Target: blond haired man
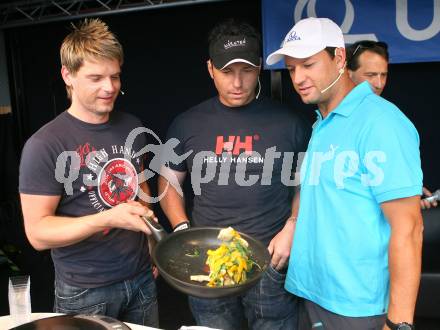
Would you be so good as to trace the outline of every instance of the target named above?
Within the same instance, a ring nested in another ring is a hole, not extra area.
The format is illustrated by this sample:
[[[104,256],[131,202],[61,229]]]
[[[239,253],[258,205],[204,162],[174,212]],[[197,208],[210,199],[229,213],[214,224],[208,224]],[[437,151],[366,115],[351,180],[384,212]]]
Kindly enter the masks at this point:
[[[27,142],[22,152],[19,187],[27,237],[37,250],[51,249],[55,268],[55,311],[70,314],[102,314],[129,322],[158,327],[156,289],[149,260],[147,237],[149,231],[141,217],[153,212],[135,200],[139,191],[149,192],[147,185],[138,174],[142,171],[143,159],[135,154],[146,142],[140,138],[135,140],[132,146],[126,146],[126,138],[133,129],[142,125],[138,119],[128,114],[112,111],[121,86],[120,74],[123,57],[122,47],[105,23],[97,19],[84,21],[65,38],[61,47],[61,72],[71,104],[69,108],[39,130]]]

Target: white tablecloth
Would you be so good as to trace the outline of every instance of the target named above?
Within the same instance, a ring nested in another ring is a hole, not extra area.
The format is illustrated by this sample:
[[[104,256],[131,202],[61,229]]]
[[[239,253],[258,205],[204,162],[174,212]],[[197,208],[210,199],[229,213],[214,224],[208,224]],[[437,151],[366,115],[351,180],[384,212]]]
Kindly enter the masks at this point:
[[[2,330],[11,328],[13,326],[11,318],[10,318],[8,314],[7,316],[1,316],[0,319],[0,329]],[[62,315],[63,314],[51,313],[32,313],[31,317],[31,321],[40,319],[54,316],[58,315]],[[128,323],[125,323],[133,330],[157,330],[157,328],[155,328]]]

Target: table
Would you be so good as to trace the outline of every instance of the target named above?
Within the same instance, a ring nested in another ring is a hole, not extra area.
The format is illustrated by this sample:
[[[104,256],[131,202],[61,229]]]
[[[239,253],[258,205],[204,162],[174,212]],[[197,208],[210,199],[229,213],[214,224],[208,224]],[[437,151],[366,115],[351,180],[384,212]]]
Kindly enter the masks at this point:
[[[11,328],[13,326],[11,321],[12,321],[8,314],[7,316],[1,316],[0,319],[0,329],[2,330]],[[31,316],[31,321],[54,316],[61,315],[63,315],[59,313],[32,313]],[[124,323],[127,325],[133,330],[157,330],[157,328],[155,328],[128,323]]]

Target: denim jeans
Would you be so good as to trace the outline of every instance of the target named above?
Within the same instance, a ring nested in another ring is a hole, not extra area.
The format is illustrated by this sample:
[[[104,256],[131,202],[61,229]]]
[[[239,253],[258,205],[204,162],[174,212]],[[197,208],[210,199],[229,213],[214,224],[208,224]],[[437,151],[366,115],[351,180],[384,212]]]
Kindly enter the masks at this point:
[[[246,317],[249,328],[255,330],[287,330],[296,330],[298,321],[297,308],[297,297],[284,290],[284,283],[286,274],[277,271],[270,266],[256,285],[240,296],[215,299],[211,299],[199,298],[190,296],[189,301],[190,307],[194,317],[198,325],[206,326],[226,330],[237,330],[242,328],[242,324],[244,317]]]
[[[129,280],[126,280],[103,287],[93,288],[82,288],[71,286],[57,278],[55,281],[55,298],[54,311],[58,313],[73,314],[95,314],[106,315],[117,319],[121,321],[154,327],[158,327],[158,307],[156,293],[156,286],[149,267],[148,271],[142,273]]]

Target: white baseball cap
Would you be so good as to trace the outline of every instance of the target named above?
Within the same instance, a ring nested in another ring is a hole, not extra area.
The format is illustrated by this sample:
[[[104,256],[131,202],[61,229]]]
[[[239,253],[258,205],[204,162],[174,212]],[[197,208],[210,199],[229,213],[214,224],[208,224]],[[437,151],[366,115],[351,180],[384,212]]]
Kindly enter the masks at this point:
[[[281,48],[268,56],[266,62],[268,65],[272,65],[278,62],[284,58],[284,56],[289,56],[295,58],[307,58],[321,51],[327,47],[332,47],[345,48],[344,40],[342,32],[338,25],[328,18],[318,18],[310,17],[297,22],[287,34],[282,44]]]

